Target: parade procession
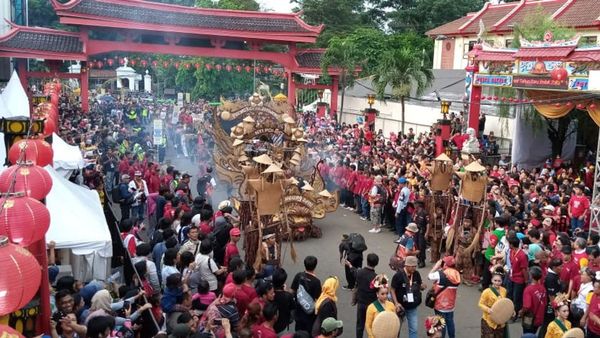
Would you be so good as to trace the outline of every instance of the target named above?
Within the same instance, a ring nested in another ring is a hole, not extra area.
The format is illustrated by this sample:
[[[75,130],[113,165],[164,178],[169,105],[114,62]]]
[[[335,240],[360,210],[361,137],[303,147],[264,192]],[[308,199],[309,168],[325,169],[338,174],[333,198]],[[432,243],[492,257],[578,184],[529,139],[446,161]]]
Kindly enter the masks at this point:
[[[403,1],[255,0],[5,0],[0,11],[0,159],[0,338],[55,338],[336,337],[377,338],[468,337],[499,338],[600,338],[600,9],[598,0],[409,0]]]

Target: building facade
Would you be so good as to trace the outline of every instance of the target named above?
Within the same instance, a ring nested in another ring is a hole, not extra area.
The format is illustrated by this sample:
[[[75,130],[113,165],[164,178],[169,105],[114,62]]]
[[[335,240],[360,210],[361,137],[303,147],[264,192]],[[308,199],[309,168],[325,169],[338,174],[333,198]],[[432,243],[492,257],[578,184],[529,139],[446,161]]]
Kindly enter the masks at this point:
[[[489,45],[499,48],[511,47],[513,39],[513,27],[529,15],[536,12],[539,8],[558,22],[566,26],[574,28],[580,34],[579,47],[596,47],[600,39],[600,10],[598,0],[522,0],[518,2],[494,4],[487,2],[480,11],[469,13],[465,16],[429,31],[425,34],[434,39],[434,50],[433,69],[465,69],[468,64],[468,54],[473,48],[477,42],[479,32],[483,29],[483,38]]]

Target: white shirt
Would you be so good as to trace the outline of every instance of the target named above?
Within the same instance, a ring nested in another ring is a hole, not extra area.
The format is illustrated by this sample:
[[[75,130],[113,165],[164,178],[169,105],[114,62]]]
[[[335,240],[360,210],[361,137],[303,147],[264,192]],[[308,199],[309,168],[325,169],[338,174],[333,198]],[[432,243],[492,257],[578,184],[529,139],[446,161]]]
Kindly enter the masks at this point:
[[[581,284],[577,296],[573,301],[573,304],[577,306],[580,309],[584,311],[587,309],[588,305],[586,301],[587,295],[594,290],[592,281],[587,283]]]

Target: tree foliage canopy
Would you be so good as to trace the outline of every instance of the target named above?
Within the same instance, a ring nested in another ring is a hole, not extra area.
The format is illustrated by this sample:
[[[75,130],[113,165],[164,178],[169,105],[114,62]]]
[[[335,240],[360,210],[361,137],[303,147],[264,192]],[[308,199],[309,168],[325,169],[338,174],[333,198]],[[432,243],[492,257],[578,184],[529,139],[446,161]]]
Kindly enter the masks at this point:
[[[573,28],[567,27],[552,19],[552,17],[545,12],[542,6],[537,6],[535,11],[527,15],[520,23],[515,25],[513,28],[515,38],[513,39],[512,48],[520,48],[520,38],[522,37],[530,41],[543,41],[546,32],[552,32],[555,40],[560,40],[572,38],[577,33]]]

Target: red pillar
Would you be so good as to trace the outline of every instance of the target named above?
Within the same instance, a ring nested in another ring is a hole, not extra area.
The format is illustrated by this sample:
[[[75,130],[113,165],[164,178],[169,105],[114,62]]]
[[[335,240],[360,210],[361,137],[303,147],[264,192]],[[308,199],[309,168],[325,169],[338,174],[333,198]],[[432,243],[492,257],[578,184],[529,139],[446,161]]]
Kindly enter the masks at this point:
[[[37,327],[36,333],[41,334],[51,332],[50,321],[51,315],[50,294],[48,268],[48,262],[45,237],[28,247],[29,250],[35,257],[42,268],[42,277],[39,290],[40,304],[40,312],[36,318],[37,322],[36,329]]]
[[[478,130],[478,124],[481,106],[481,98],[482,86],[474,86],[474,79],[479,70],[477,56],[482,47],[479,44],[474,47],[473,51],[469,53],[469,60],[468,65],[466,68],[467,75],[466,73],[466,84],[471,87],[466,89],[467,92],[470,89],[469,101],[468,122],[468,127],[473,128],[477,134]]]
[[[293,79],[293,74],[291,70],[287,70],[288,86],[288,103],[291,105],[295,108],[296,106],[296,88],[295,83]]]
[[[80,85],[80,90],[81,88],[80,94],[82,111],[86,113],[89,112],[89,73],[87,67],[87,62],[81,64]]]
[[[332,76],[331,94],[330,105],[331,117],[336,116],[337,111],[338,107],[339,79],[339,76]],[[339,122],[340,118],[338,115],[338,120]]]

